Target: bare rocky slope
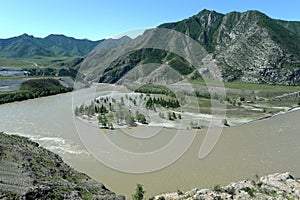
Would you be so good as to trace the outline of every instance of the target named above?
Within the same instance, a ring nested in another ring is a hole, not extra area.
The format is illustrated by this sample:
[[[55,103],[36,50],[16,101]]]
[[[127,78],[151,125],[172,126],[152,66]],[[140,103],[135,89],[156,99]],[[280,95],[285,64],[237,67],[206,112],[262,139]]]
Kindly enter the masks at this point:
[[[72,200],[87,199],[117,199],[122,200],[126,198],[123,196],[118,196],[114,193],[108,190],[104,185],[93,180],[86,175],[78,172],[62,161],[61,157],[39,146],[37,143],[33,142],[26,138],[17,136],[0,133],[0,199],[68,199]]]
[[[255,181],[253,180],[246,180],[235,183],[232,183],[224,187],[217,185],[211,189],[198,189],[196,188],[192,190],[187,192],[183,192],[179,191],[177,192],[164,194],[156,196],[155,199],[164,200],[162,199],[171,200],[181,200],[185,199],[194,200],[221,200],[238,199],[245,200],[249,199],[268,200],[285,200],[300,199],[300,182],[296,180],[290,173],[277,173],[264,176]]]

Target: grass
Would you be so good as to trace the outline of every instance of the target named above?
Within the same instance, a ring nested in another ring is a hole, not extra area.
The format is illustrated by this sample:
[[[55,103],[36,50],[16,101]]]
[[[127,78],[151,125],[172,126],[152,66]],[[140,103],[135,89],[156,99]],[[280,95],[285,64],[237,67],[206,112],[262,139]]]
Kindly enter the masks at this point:
[[[240,81],[234,81],[232,82],[225,82],[224,84],[225,88],[239,89],[242,90],[250,90],[269,91],[278,91],[293,92],[300,91],[300,86],[287,86],[277,85],[261,84],[247,83]],[[188,79],[189,82],[193,84],[200,85],[207,85],[205,81],[203,79],[197,78],[199,79]],[[207,83],[211,86],[219,86],[219,83],[209,82]]]
[[[200,113],[207,114],[211,114],[211,99],[202,98],[198,98],[199,112]]]
[[[58,78],[73,78],[70,76],[0,76],[0,80],[16,79],[28,78],[31,79],[38,79],[42,78],[46,79],[53,78],[53,79]]]
[[[28,67],[33,65],[25,61],[25,59],[13,58],[0,58],[0,67],[23,67],[25,66]]]
[[[266,91],[264,90],[279,91],[292,91],[290,92],[296,91],[300,91],[300,86],[290,86],[276,85],[262,84],[246,83],[239,81],[235,81],[233,82],[229,82],[224,84],[226,88],[234,88],[244,90],[261,90]]]
[[[21,68],[25,69],[34,68],[42,68],[46,67],[55,68],[61,68],[62,63],[71,61],[76,58],[74,57],[37,57],[33,58],[0,58],[0,69],[1,67],[14,68]]]
[[[18,79],[27,78],[24,76],[0,76],[0,80],[14,79]]]

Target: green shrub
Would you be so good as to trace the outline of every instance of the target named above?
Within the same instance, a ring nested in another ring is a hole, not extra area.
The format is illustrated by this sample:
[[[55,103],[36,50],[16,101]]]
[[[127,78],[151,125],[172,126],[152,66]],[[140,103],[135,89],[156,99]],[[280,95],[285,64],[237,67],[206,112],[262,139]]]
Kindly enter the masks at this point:
[[[144,192],[143,188],[141,184],[137,184],[135,192],[132,196],[133,200],[141,200],[144,198],[145,190]]]
[[[249,197],[255,197],[256,190],[253,188],[245,187],[247,188],[244,188],[240,189],[246,192],[251,196]]]
[[[218,192],[222,192],[222,189],[220,185],[216,185],[213,187],[213,191]]]

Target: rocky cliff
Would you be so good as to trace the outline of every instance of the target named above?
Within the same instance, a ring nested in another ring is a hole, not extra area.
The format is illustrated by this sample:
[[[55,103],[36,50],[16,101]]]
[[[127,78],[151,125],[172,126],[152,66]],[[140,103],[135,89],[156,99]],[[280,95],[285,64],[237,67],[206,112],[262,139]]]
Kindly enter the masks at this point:
[[[37,143],[33,142],[26,138],[13,135],[7,135],[3,133],[0,133],[0,199],[68,199],[72,200],[87,199],[123,199],[126,197],[120,196],[116,196],[116,194],[108,190],[104,185],[93,180],[86,175],[76,171],[65,163],[63,161],[61,157],[39,146]]]

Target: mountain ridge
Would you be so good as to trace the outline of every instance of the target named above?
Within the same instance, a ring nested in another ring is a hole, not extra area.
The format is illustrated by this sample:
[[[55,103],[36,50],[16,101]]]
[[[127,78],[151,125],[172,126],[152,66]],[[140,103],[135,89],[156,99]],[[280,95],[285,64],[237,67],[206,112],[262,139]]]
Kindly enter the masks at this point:
[[[77,39],[60,34],[51,34],[43,38],[35,37],[31,35],[24,33],[22,35],[10,38],[4,39],[0,39],[0,57],[9,58],[29,57],[46,56],[65,56],[69,57],[80,56],[85,56],[89,53],[99,44],[105,40],[101,40],[93,41],[86,39]]]

